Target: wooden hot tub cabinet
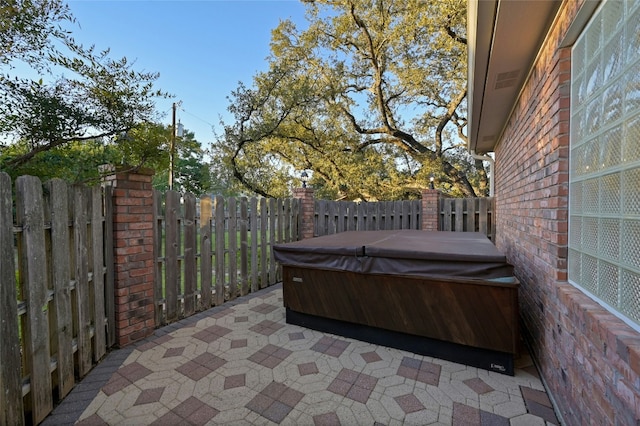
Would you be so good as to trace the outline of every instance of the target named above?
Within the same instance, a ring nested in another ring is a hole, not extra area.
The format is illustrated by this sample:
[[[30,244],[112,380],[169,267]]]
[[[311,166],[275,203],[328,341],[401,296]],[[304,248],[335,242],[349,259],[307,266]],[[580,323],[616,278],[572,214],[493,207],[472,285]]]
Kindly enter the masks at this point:
[[[406,252],[408,242],[415,238],[437,240],[439,244],[447,240],[448,235],[433,235],[425,231],[365,231],[348,235],[323,237],[276,246],[276,258],[283,264],[283,299],[288,323],[439,358],[506,374],[514,375],[514,360],[518,347],[518,282],[511,277],[472,278],[464,275],[462,263],[473,263],[474,259],[459,260],[468,255],[453,256],[448,265],[446,259],[436,262],[438,271],[452,271],[449,275],[433,275],[416,272],[416,267],[404,264],[408,259],[404,255],[399,265],[414,272],[408,275],[401,270],[383,272],[381,266],[371,265],[379,260],[386,270],[395,255],[387,250],[373,250],[386,244],[399,245]],[[457,235],[450,241],[466,250],[478,250],[478,235],[463,237]],[[424,244],[419,243],[408,256],[418,262],[432,259]],[[481,272],[482,266],[472,264],[469,270],[480,275],[489,275],[511,273],[511,266],[505,263],[505,269],[490,267],[491,272]],[[490,263],[497,261],[495,247],[487,240],[491,247],[485,247],[492,257],[481,256]],[[335,249],[339,240],[347,241],[344,252]],[[350,257],[359,260],[350,265]],[[323,262],[327,255],[333,260]],[[295,257],[299,248],[301,256]],[[386,242],[380,243],[379,235]],[[304,262],[295,262],[300,257]]]

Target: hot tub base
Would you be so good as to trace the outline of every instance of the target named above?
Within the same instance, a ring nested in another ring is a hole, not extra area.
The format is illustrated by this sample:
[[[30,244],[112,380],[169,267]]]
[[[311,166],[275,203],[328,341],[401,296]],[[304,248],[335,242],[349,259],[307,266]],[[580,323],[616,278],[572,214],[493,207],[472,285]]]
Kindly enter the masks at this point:
[[[407,351],[421,355],[428,356],[466,365],[513,376],[514,372],[514,365],[513,354],[468,346],[440,340],[388,330],[297,312],[286,308],[286,322],[295,325],[323,332],[351,338],[370,343]]]

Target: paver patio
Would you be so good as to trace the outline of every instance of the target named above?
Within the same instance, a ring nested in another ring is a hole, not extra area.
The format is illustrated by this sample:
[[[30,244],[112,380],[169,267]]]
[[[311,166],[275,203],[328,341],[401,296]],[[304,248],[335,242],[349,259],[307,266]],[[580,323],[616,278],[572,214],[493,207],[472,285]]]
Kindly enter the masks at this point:
[[[517,360],[515,377],[509,376],[286,324],[280,284],[204,312],[158,330],[154,336],[132,347],[114,351],[86,377],[43,423],[47,425],[77,424],[82,425],[148,425],[209,424],[370,425],[431,424],[454,425],[535,425],[558,424],[549,399],[530,357],[525,353]]]

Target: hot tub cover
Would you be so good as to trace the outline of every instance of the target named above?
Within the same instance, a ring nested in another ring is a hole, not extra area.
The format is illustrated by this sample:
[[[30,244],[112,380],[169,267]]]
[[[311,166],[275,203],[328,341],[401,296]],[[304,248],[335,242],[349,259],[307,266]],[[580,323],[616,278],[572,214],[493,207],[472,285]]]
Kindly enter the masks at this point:
[[[282,264],[315,268],[377,274],[396,274],[426,276],[448,276],[469,279],[510,279],[513,275],[513,267],[507,262],[505,257],[484,234],[475,232],[423,231],[420,230],[385,230],[381,231],[350,231],[288,243],[274,245],[274,255],[276,260]]]

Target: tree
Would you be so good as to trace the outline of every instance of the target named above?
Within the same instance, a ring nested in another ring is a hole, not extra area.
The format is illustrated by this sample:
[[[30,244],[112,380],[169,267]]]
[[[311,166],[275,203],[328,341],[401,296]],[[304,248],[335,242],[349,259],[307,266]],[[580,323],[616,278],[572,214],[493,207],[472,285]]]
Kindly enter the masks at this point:
[[[168,162],[167,143],[170,134],[168,129],[162,125],[150,123],[141,123],[126,133],[111,140],[100,138],[69,142],[35,154],[27,162],[7,168],[7,172],[14,179],[21,175],[33,175],[45,180],[57,177],[73,183],[95,183],[101,179],[100,166],[106,164],[128,165],[133,168],[142,166],[151,167],[157,170],[165,169]],[[0,155],[0,165],[5,159],[19,158],[30,152],[32,148],[28,142],[22,140],[5,147]]]
[[[63,25],[75,22],[66,5],[60,0],[9,0],[2,3],[0,22],[2,46],[0,53],[0,137],[15,144],[18,140],[23,149],[10,150],[8,145],[0,146],[1,169],[17,168],[31,161],[39,154],[73,143],[98,140],[106,140],[113,143],[124,140],[120,136],[146,122],[152,122],[157,119],[154,100],[167,95],[153,87],[159,74],[135,71],[126,57],[115,60],[109,57],[109,50],[97,51],[94,46],[85,47],[76,43]],[[47,75],[51,82],[13,75],[17,64],[29,67],[36,73]]]
[[[231,94],[229,111],[234,115],[234,122],[225,126],[224,140],[220,141],[235,177],[251,190],[263,195],[278,195],[296,180],[291,176],[304,169],[312,171],[312,182],[323,197],[371,200],[404,198],[415,194],[428,183],[430,174],[436,175],[440,187],[455,195],[472,196],[486,187],[486,176],[481,162],[474,162],[465,151],[466,65],[466,0],[410,0],[402,2],[389,0],[318,0],[306,2],[308,29],[300,30],[290,21],[284,21],[273,31],[268,71],[257,74],[251,89],[242,84]]]
[[[211,165],[207,163],[205,157],[207,153],[202,147],[201,143],[195,139],[195,133],[185,130],[184,135],[176,139],[176,155],[174,181],[174,189],[183,192],[189,192],[197,196],[207,194],[214,190],[216,185],[211,169]],[[154,188],[163,191],[169,190],[169,152],[168,147],[172,130],[169,126],[164,128],[165,154],[161,161],[156,161],[152,165],[156,171],[153,181]]]

